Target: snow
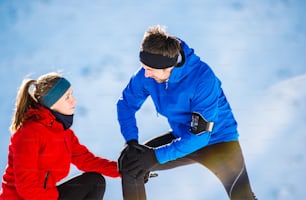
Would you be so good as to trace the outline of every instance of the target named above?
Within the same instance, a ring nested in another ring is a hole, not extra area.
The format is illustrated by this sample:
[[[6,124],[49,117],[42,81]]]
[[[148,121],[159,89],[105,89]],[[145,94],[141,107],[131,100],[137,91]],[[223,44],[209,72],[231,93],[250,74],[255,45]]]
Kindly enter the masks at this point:
[[[232,106],[239,125],[240,139],[253,189],[259,199],[280,200],[305,199],[305,180],[306,154],[304,150],[306,109],[305,105],[306,93],[306,42],[305,1],[281,0],[262,0],[245,2],[238,0],[221,1],[195,0],[188,1],[162,0],[150,2],[132,0],[124,2],[118,0],[108,1],[99,0],[87,1],[34,0],[21,2],[1,0],[0,7],[0,78],[2,85],[0,96],[0,130],[1,134],[0,147],[0,174],[4,172],[7,161],[7,150],[10,134],[8,130],[11,121],[17,89],[25,76],[36,78],[43,73],[54,71],[61,71],[72,83],[78,103],[73,127],[81,142],[98,155],[116,160],[124,142],[120,132],[116,117],[116,101],[129,78],[139,66],[138,51],[144,31],[150,26],[158,24],[165,25],[170,33],[179,36],[189,44],[202,59],[210,65],[223,82],[223,87]],[[146,186],[148,200],[155,199],[183,200],[188,199],[204,200],[227,199],[225,192],[221,184],[211,172],[197,165],[193,165],[159,173],[158,177],[152,178]],[[169,129],[164,118],[157,115],[152,103],[149,99],[137,115],[142,142]],[[107,188],[104,199],[109,200],[122,199],[120,179],[107,178]],[[73,166],[70,177],[79,173]]]

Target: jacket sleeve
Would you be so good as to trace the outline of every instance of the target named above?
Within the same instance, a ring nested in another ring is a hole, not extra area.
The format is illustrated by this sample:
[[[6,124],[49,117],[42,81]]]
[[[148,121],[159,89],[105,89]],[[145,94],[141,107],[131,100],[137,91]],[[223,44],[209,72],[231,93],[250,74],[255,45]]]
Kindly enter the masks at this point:
[[[17,192],[23,199],[28,200],[39,200],[43,199],[50,200],[54,200],[58,199],[58,192],[55,186],[53,187],[44,188],[44,180],[45,176],[44,172],[38,171],[38,159],[40,144],[39,134],[36,130],[30,131],[20,131],[14,134],[12,138],[10,150],[12,151],[13,155],[13,167],[15,178],[15,184]]]
[[[190,116],[187,121],[175,122],[169,120],[171,127],[175,127],[173,131],[176,131],[175,135],[179,135],[179,138],[171,143],[172,144],[162,146],[154,150],[155,151],[157,158],[160,163],[164,163],[178,158],[183,157],[207,145],[213,133],[205,132],[199,135],[196,135],[190,132],[190,128],[191,116],[193,112],[201,114],[207,121],[212,122],[216,122],[218,115],[218,97],[221,91],[220,86],[220,81],[216,78],[211,69],[207,68],[203,73],[199,73],[200,77],[196,83],[197,86],[193,97],[190,102]]]
[[[118,121],[120,125],[121,132],[125,140],[128,141],[133,139],[138,141],[138,128],[136,122],[135,114],[140,108],[146,99],[150,95],[144,87],[145,78],[144,73],[144,69],[140,68],[136,73],[130,80],[128,84],[124,90],[123,89],[122,95],[117,102],[117,115]]]
[[[84,145],[80,144],[78,139],[71,130],[70,134],[69,139],[71,142],[72,163],[80,170],[87,172],[97,172],[103,174],[103,175],[115,178],[116,177],[120,177],[120,175],[117,169],[117,162],[113,161],[100,157],[96,156],[91,152]]]

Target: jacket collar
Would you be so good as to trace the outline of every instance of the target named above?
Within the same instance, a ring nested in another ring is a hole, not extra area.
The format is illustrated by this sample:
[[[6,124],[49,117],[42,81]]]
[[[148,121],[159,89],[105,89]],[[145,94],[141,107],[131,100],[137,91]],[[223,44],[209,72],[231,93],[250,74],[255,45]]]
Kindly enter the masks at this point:
[[[30,108],[26,114],[26,121],[34,121],[39,123],[45,126],[50,127],[55,131],[59,131],[64,130],[63,124],[59,122],[49,109],[38,104],[33,108]]]
[[[190,72],[194,70],[194,69],[200,61],[200,58],[195,54],[193,49],[188,46],[183,40],[180,40],[183,53],[184,53],[185,61],[182,65],[178,67],[174,67],[172,71],[171,72],[169,79],[169,82],[178,82],[188,75]]]

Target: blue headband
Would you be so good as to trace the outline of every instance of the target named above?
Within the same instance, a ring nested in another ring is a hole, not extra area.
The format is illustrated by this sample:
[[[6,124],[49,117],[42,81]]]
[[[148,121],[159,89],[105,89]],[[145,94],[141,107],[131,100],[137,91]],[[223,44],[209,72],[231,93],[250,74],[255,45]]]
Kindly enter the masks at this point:
[[[72,85],[64,78],[60,78],[52,88],[48,91],[46,95],[44,95],[41,99],[41,103],[45,106],[49,108],[61,98],[70,87]]]

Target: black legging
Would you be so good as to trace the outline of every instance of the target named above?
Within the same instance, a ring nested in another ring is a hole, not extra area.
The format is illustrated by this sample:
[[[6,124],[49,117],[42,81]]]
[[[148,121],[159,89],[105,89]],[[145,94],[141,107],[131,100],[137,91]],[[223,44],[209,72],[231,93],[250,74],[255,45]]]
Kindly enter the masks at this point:
[[[102,200],[104,195],[106,183],[105,184],[105,179],[101,174],[93,172],[86,172],[67,181],[58,186],[57,186],[59,193],[59,200]]]
[[[241,149],[238,141],[234,141],[232,142],[225,142],[212,145],[203,148],[182,158],[162,164],[158,164],[151,169],[153,171],[166,170],[185,165],[196,163],[198,163],[206,167],[216,175],[222,183],[228,195],[231,200],[254,200],[256,199],[251,189]],[[144,179],[143,177],[136,179],[124,173],[122,175],[122,181],[123,195],[125,200],[145,200],[146,198],[144,183]],[[157,147],[172,142],[174,138],[172,134],[168,133],[163,135],[162,135],[145,142],[146,145],[152,147]]]

